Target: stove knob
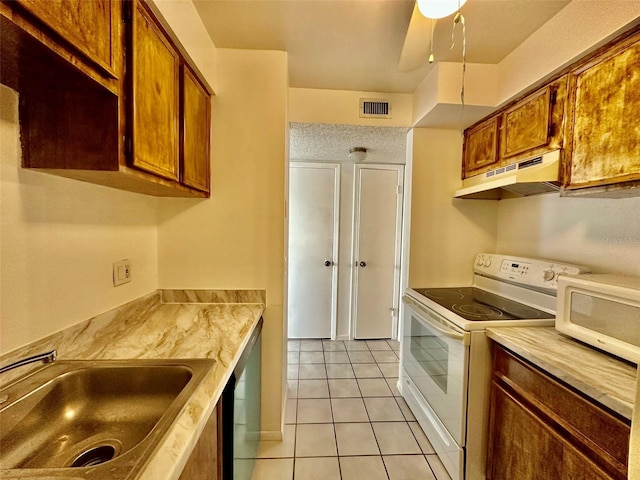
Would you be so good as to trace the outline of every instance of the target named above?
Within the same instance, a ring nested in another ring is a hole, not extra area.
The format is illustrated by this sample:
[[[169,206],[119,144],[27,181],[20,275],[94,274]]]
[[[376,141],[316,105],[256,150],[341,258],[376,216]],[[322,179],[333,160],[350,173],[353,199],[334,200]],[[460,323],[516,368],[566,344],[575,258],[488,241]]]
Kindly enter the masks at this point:
[[[485,259],[483,264],[485,267],[489,267],[491,264],[491,258],[489,257]]]
[[[554,279],[556,275],[556,274],[552,269],[548,269],[543,272],[543,277],[545,281],[550,281]]]
[[[483,262],[483,258],[485,257],[482,256],[478,256],[477,259],[476,265],[478,266],[482,266]]]

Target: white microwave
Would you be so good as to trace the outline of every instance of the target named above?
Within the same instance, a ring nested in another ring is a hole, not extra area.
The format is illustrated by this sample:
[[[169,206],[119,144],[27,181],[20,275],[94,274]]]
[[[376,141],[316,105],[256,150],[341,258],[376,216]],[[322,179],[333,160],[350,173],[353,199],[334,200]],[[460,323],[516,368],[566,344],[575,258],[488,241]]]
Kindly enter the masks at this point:
[[[637,364],[640,363],[640,277],[597,274],[584,274],[580,275],[560,275],[558,282],[557,309],[555,326],[557,330],[581,341],[619,357]]]

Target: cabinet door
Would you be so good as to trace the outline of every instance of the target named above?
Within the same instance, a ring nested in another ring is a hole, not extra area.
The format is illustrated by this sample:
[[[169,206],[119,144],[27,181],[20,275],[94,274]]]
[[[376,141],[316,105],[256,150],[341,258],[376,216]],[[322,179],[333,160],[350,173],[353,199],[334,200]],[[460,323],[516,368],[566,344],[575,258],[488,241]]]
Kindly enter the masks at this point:
[[[138,0],[133,3],[132,25],[132,44],[128,67],[130,78],[131,97],[130,134],[132,138],[132,164],[139,168],[171,180],[179,180],[179,87],[180,59],[178,53],[160,27],[142,2]]]
[[[640,180],[640,131],[638,127],[640,123],[640,31],[614,46],[609,48],[586,64],[570,73],[570,89],[572,108],[570,141],[568,150],[570,181],[568,188],[575,188],[606,185],[623,182]]]
[[[185,185],[209,193],[209,176],[210,156],[209,152],[210,138],[210,96],[187,66],[183,66],[183,85],[182,89],[183,99],[182,110],[183,114],[182,133],[182,180]]]
[[[630,429],[628,423],[618,418],[502,348],[495,347],[494,354],[490,407],[487,468],[487,477],[497,479],[520,478],[524,479],[549,478],[568,480],[627,479],[628,450]],[[533,472],[534,466],[543,473]]]
[[[489,433],[489,447],[487,461],[487,478],[495,480],[512,480],[516,479],[539,480],[560,479],[562,470],[562,443],[555,438],[548,429],[540,420],[499,385],[493,381],[491,392],[491,403]]]
[[[465,178],[485,172],[498,166],[498,135],[500,116],[495,116],[479,124],[471,129],[465,131],[463,163],[463,178]]]
[[[555,100],[555,93],[550,85],[519,102],[504,112],[502,122],[501,158],[508,158],[549,144],[551,130],[551,114],[552,100]]]
[[[220,407],[218,404],[206,424],[178,480],[216,480],[221,479],[221,465],[219,436],[219,412]]]
[[[585,455],[571,446],[566,444],[563,451],[562,470],[561,480],[611,480],[611,476],[608,475]]]
[[[115,78],[115,53],[114,49],[117,38],[114,30],[118,28],[120,9],[115,7],[120,4],[115,0],[17,0],[23,6],[81,52]]]

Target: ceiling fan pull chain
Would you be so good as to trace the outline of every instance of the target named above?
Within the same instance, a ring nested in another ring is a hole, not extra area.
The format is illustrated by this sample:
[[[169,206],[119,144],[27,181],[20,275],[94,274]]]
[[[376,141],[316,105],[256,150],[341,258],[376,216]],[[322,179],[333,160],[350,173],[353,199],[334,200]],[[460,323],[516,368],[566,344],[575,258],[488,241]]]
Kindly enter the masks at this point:
[[[436,19],[431,19],[431,28],[430,49],[430,54],[428,59],[429,63],[433,63],[435,60],[433,50],[434,52],[434,33],[435,25],[437,21]]]
[[[465,85],[466,63],[466,25],[464,16],[458,11],[455,16],[453,21],[451,50],[455,47],[455,33],[456,25],[460,24],[462,27],[462,80],[460,96],[461,102],[460,125],[461,134],[463,132],[464,122],[465,96]]]

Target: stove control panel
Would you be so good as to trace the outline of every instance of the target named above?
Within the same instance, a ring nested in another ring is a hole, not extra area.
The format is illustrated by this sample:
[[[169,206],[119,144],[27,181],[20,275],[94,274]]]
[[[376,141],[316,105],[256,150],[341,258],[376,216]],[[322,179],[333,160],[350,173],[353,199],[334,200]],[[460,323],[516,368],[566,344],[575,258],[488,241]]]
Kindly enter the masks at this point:
[[[485,253],[481,253],[476,256],[474,264],[474,272],[480,275],[495,278],[531,288],[557,291],[558,276],[566,274],[572,275],[591,272],[589,268],[582,266],[547,260]]]
[[[522,277],[528,274],[529,270],[530,263],[526,262],[519,262],[504,260],[500,266],[500,271],[505,274],[509,275],[513,275]]]

